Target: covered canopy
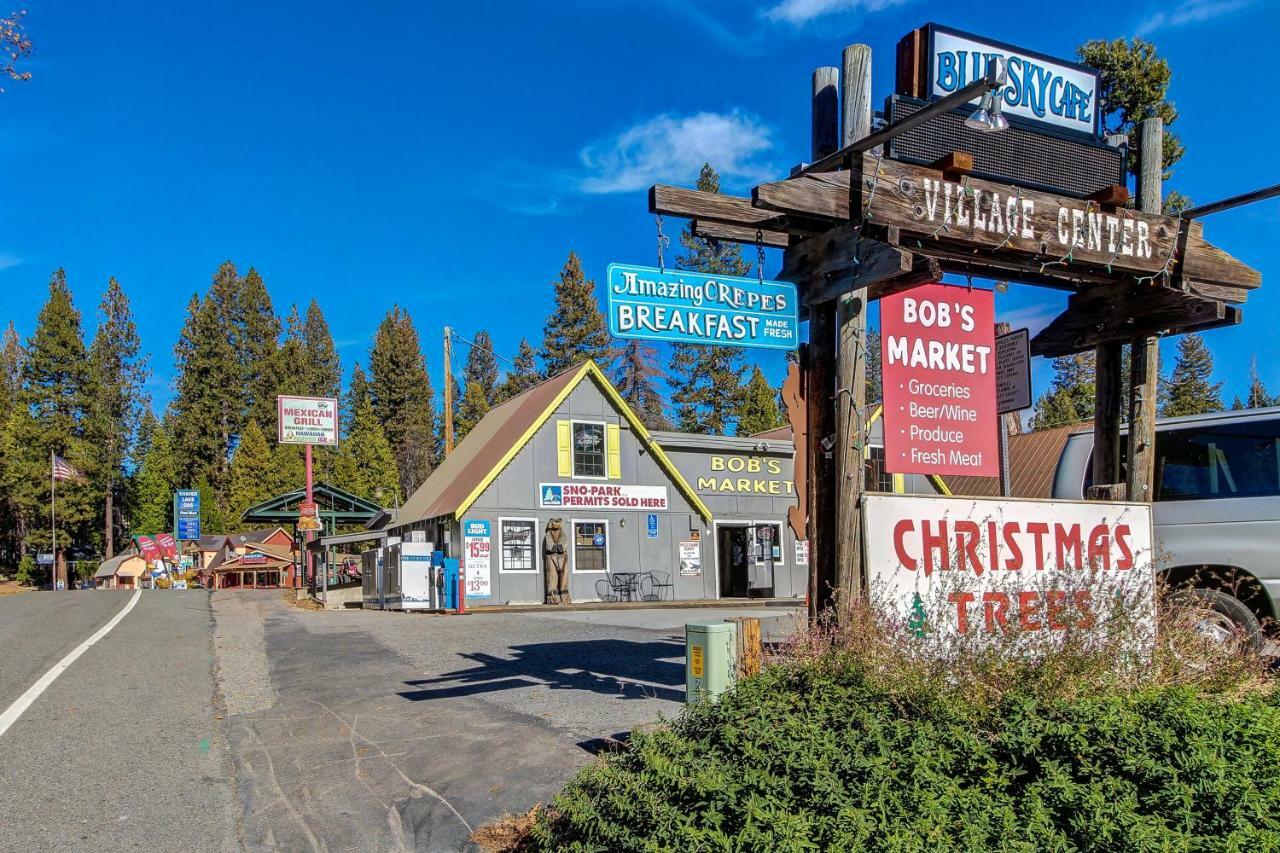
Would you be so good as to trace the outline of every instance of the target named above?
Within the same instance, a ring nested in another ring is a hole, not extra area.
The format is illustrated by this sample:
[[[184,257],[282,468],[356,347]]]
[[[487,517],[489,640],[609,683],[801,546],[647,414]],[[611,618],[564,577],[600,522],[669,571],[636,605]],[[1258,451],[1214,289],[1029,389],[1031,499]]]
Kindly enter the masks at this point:
[[[313,485],[313,498],[317,505],[320,518],[324,522],[326,531],[333,532],[338,525],[365,525],[383,511],[381,506],[330,484],[321,482]],[[305,499],[305,489],[300,488],[263,501],[247,509],[240,518],[243,522],[254,524],[294,525],[299,517],[299,506]]]

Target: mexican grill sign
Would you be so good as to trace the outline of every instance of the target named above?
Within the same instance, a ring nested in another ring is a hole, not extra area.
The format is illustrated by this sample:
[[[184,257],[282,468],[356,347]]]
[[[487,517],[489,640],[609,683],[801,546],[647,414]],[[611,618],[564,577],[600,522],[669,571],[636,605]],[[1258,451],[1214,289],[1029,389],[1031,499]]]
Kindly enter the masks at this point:
[[[862,504],[870,588],[873,601],[888,609],[922,634],[995,634],[1013,630],[1052,635],[1074,627],[1087,630],[1113,614],[1110,608],[1124,608],[1125,615],[1150,628],[1154,619],[1153,551],[1150,505],[1075,501],[1005,500],[866,494]]]
[[[994,296],[992,292],[932,283],[881,299],[881,314],[885,467],[888,472],[982,476],[998,476],[994,338]]]
[[[337,399],[331,398],[317,398],[280,395],[278,399],[278,443],[318,445],[338,445],[337,415],[338,411]]]

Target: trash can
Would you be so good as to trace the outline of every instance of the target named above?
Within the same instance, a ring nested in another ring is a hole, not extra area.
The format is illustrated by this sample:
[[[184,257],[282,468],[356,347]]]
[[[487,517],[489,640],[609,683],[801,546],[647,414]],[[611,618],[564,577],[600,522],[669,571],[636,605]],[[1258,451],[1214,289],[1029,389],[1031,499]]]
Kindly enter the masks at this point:
[[[716,698],[733,684],[735,675],[736,625],[726,622],[696,622],[686,624],[686,702],[692,702],[704,697]]]

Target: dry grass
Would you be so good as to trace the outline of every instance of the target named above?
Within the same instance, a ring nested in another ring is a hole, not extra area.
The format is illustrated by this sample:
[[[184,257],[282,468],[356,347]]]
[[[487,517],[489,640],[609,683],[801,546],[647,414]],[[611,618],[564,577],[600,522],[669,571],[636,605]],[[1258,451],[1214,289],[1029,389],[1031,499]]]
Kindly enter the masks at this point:
[[[471,841],[478,845],[485,853],[518,853],[530,849],[530,834],[544,808],[538,803],[526,813],[519,815],[506,814],[494,821],[475,830],[470,837]]]
[[[25,586],[19,585],[16,581],[8,580],[0,580],[0,596],[30,592],[37,588],[35,587]]]
[[[299,598],[296,590],[290,589],[284,589],[282,592],[282,599],[290,606],[299,609],[313,611],[322,611],[325,609],[323,604],[310,597]]]

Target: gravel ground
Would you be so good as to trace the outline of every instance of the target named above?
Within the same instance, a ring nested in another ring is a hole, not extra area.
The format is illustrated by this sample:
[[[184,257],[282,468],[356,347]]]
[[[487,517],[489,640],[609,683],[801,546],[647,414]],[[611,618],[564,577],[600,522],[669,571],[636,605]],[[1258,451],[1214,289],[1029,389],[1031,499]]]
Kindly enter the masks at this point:
[[[218,687],[229,715],[247,714],[272,707],[277,699],[269,674],[264,634],[264,623],[271,602],[259,596],[227,595],[213,594],[212,599],[214,622],[214,645],[217,664]]]

